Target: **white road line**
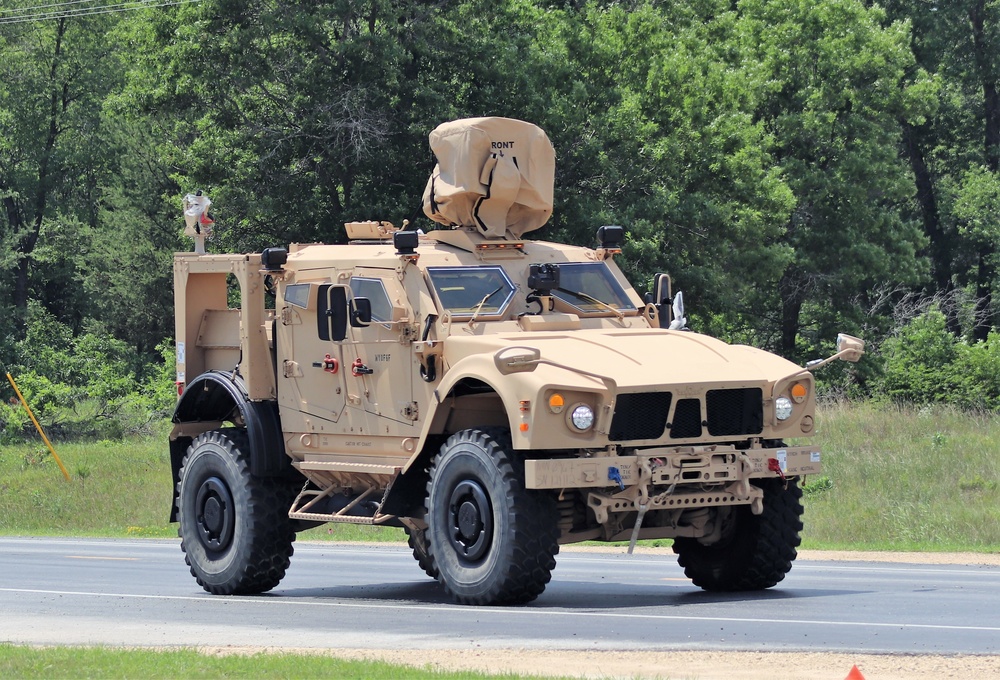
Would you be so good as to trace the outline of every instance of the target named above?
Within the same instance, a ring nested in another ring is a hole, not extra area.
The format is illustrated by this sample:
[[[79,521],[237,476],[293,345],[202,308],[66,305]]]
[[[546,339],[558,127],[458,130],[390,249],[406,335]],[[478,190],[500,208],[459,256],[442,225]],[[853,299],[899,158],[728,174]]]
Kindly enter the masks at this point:
[[[612,613],[597,611],[560,611],[531,608],[507,608],[503,613],[556,618],[563,617],[600,618],[725,623],[740,623],[885,628],[900,629],[926,629],[930,630],[1000,632],[1000,626],[966,626],[916,623],[899,623],[852,621],[827,621],[823,620],[690,616],[650,614]],[[199,596],[146,595],[124,593],[105,593],[32,589],[0,588],[0,592],[65,596],[76,596],[103,598],[197,602],[211,602],[217,605],[232,603],[248,603],[258,605],[302,606],[386,610],[397,611],[401,609],[418,611],[481,614],[498,612],[496,608],[461,606],[410,605],[304,601],[297,598],[223,597]]]

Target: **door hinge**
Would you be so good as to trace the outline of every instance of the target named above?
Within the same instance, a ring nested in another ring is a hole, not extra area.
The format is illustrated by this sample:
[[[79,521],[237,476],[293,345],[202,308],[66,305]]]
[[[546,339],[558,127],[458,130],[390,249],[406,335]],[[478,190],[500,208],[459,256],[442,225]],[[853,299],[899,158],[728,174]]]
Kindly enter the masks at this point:
[[[418,420],[419,416],[419,408],[417,402],[410,402],[401,409],[402,416],[412,421]]]

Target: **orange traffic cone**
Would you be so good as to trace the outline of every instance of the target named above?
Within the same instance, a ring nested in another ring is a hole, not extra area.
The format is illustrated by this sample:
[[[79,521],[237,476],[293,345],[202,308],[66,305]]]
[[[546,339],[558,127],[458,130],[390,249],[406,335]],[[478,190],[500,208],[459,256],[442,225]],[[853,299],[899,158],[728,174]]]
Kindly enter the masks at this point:
[[[854,665],[844,680],[866,680],[862,674],[859,670],[856,665]]]

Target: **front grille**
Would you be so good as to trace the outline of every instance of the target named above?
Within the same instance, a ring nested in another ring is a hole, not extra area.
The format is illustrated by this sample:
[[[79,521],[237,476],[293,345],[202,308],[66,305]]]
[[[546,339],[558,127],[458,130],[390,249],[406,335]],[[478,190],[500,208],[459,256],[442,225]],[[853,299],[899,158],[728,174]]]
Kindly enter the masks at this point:
[[[672,394],[668,392],[634,393],[618,395],[609,435],[610,441],[650,440],[662,438],[668,429],[670,439],[687,439],[701,437],[706,426],[710,437],[759,435],[763,430],[763,409],[762,388],[739,388],[710,390],[705,394],[704,403],[707,420],[703,421],[702,399],[696,398],[685,398],[677,401],[672,421],[667,422],[672,402]]]
[[[635,393],[618,395],[609,435],[610,441],[619,441],[657,439],[663,436],[672,400],[671,392],[655,392],[653,393]]]
[[[758,388],[745,388],[741,389],[709,390],[706,394],[706,399],[708,431],[711,436],[727,436],[760,434],[763,430],[763,409],[762,390]]]
[[[684,399],[678,401],[670,429],[670,437],[674,439],[696,437],[701,436],[702,431],[701,414],[701,404],[699,399]]]

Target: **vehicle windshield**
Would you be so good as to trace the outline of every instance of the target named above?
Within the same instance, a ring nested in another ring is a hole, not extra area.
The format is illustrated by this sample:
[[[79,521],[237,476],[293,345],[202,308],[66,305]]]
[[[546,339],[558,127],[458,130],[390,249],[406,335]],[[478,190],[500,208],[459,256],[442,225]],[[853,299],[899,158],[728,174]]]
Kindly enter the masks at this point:
[[[610,313],[605,305],[620,311],[634,311],[636,307],[603,261],[594,263],[559,263],[559,273],[560,281],[559,288],[552,291],[553,296],[584,313]],[[604,306],[586,298],[587,297],[600,301]]]
[[[454,317],[487,317],[501,315],[514,296],[514,286],[502,268],[498,266],[475,266],[473,267],[429,267],[427,271],[441,306],[452,313]]]

